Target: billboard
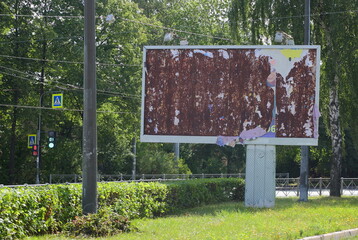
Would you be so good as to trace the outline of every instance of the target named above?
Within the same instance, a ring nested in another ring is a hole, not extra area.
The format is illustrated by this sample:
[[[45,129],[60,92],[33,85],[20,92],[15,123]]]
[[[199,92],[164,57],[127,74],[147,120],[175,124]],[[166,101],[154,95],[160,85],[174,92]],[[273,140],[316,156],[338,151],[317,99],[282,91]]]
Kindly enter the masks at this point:
[[[308,46],[145,46],[143,53],[142,106],[141,123],[141,142],[207,143],[223,145],[247,144],[294,145],[318,145],[318,139],[320,46]]]

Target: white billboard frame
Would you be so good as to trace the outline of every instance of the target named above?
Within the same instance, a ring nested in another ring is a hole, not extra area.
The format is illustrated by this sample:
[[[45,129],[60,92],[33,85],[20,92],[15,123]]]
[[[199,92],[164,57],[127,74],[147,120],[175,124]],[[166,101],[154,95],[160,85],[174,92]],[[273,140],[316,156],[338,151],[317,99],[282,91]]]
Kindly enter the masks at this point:
[[[221,50],[230,49],[276,49],[280,50],[291,49],[300,49],[304,50],[313,49],[317,51],[316,57],[315,96],[315,106],[319,107],[320,73],[320,53],[321,49],[319,45],[272,45],[268,46],[256,45],[214,45],[210,46],[202,45],[193,45],[189,46],[144,46],[143,51],[142,89],[141,116],[141,123],[140,140],[143,142],[168,143],[183,143],[206,144],[216,144],[219,136],[198,136],[176,135],[149,135],[144,133],[144,124],[145,94],[146,54],[146,50],[157,49],[163,50],[172,49],[223,49]],[[318,146],[318,138],[299,138],[259,137],[252,140],[244,140],[241,144],[256,145],[281,145],[304,146]],[[317,128],[318,126],[318,118],[317,120]]]

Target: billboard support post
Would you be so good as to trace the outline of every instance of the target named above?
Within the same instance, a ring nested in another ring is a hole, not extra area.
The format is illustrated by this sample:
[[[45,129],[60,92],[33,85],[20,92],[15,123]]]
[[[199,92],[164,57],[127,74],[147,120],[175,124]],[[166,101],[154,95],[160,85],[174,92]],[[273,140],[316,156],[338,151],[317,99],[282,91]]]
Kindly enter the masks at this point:
[[[273,207],[275,204],[275,177],[276,147],[273,145],[248,145],[246,151],[246,164],[245,187],[245,206],[250,207]]]
[[[304,201],[304,202],[308,201],[308,186],[309,164],[309,147],[307,146],[301,146],[301,159],[300,172],[299,197],[299,201]],[[310,0],[305,0],[305,8],[304,35],[304,44],[309,46],[310,42]]]
[[[175,162],[175,164],[176,166],[174,167],[178,168],[178,166],[180,155],[180,143],[174,143],[174,148],[175,160],[174,158]]]

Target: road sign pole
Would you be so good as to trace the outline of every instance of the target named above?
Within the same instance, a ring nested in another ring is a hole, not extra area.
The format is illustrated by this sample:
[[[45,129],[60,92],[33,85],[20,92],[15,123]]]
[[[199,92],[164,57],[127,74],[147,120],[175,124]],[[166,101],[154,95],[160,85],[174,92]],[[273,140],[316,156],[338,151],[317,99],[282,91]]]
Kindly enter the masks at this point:
[[[38,117],[38,121],[37,138],[37,143],[36,143],[38,146],[38,154],[36,158],[36,184],[40,184],[40,166],[41,148],[41,113],[42,101],[44,93],[40,96],[40,104],[39,102],[40,108]]]
[[[36,159],[36,184],[39,184],[40,182],[39,176],[40,172],[39,169],[40,155],[41,153],[40,148],[41,150],[40,141],[40,134],[41,136],[40,127],[40,123],[39,124],[39,128],[37,132],[37,137],[38,153]],[[40,118],[39,117],[39,122],[40,122]]]

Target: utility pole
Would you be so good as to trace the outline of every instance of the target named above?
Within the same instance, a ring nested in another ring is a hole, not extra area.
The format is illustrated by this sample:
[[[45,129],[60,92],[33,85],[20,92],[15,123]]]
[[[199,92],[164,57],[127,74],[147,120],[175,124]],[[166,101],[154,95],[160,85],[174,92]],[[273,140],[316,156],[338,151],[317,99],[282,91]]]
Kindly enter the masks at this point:
[[[96,58],[95,33],[95,0],[86,0],[84,3],[85,28],[84,29],[84,103],[83,126],[83,161],[82,168],[83,166],[82,206],[83,214],[96,213],[97,211],[97,126],[96,122],[97,118],[96,113],[97,106],[96,105]]]
[[[301,146],[301,161],[300,172],[299,197],[299,201],[304,201],[304,202],[308,201],[308,185],[309,163],[309,147],[307,146]],[[305,0],[305,6],[304,33],[304,45],[310,45],[310,0]]]

